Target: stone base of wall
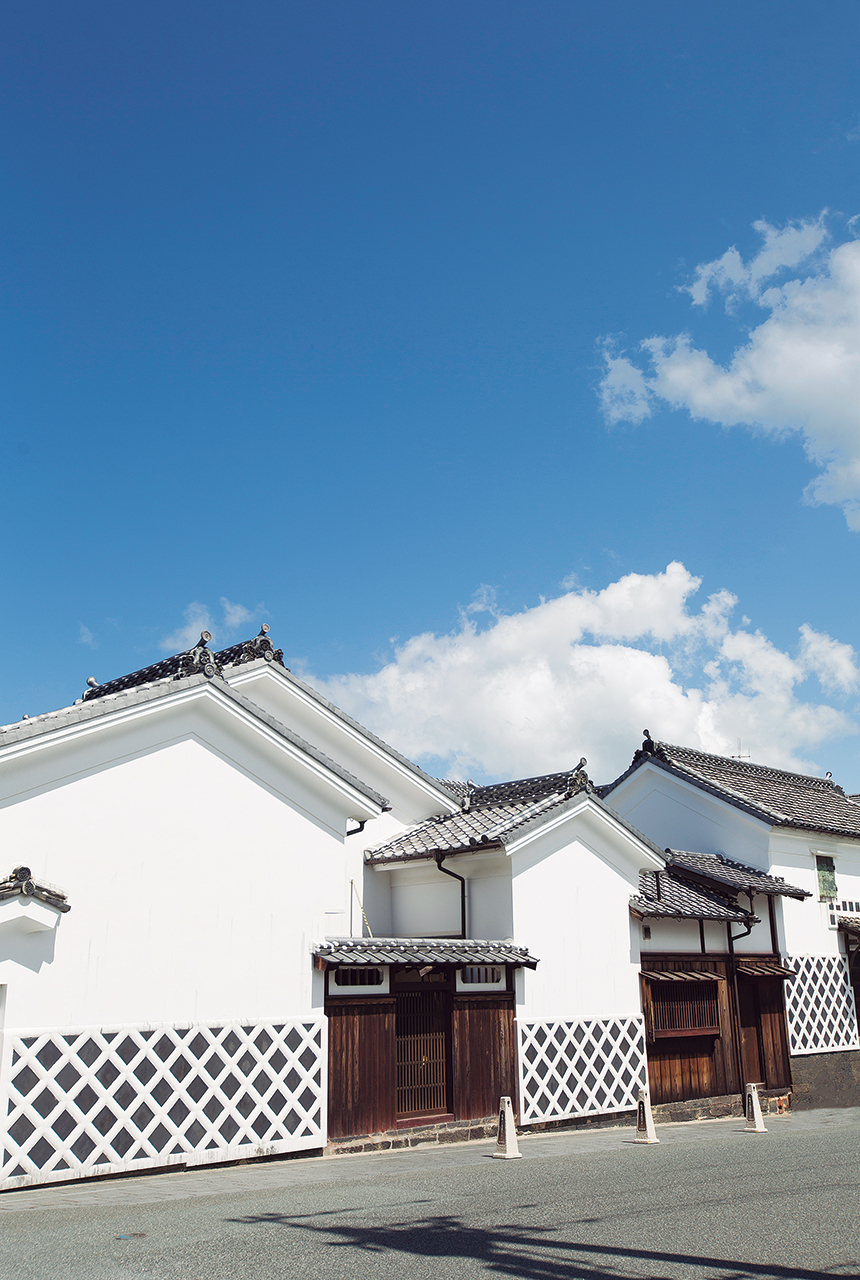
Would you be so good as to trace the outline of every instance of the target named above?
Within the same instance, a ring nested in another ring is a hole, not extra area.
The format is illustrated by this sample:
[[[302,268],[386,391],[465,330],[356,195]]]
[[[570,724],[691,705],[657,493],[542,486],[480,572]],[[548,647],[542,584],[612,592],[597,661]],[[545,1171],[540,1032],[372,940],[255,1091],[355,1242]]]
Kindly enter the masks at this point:
[[[497,1135],[498,1117],[494,1115],[480,1119],[419,1126],[372,1135],[363,1135],[329,1141],[325,1155],[354,1154],[385,1150],[395,1150],[427,1145],[447,1145],[452,1143],[476,1140],[495,1139]],[[730,1117],[744,1118],[744,1099],[739,1095],[727,1095],[653,1106],[653,1116],[656,1124]],[[538,1133],[603,1128],[636,1127],[637,1110],[626,1111],[564,1119],[516,1126],[519,1133]],[[786,1114],[792,1106],[792,1095],[783,1091],[760,1091],[762,1114]],[[819,1103],[823,1106],[841,1104]],[[857,1076],[860,1081],[860,1063]]]
[[[733,1117],[744,1119],[744,1099],[740,1094],[727,1095],[662,1104],[652,1107],[655,1124]],[[792,1107],[792,1094],[777,1090],[770,1091],[760,1090],[759,1097],[763,1115],[770,1114],[774,1115],[787,1113]]]
[[[860,1106],[860,1050],[841,1051],[791,1057],[791,1067],[793,1086],[793,1107],[798,1110],[821,1108]]]
[[[405,1149],[428,1145],[443,1145],[480,1139],[495,1138],[497,1134],[498,1117],[494,1115],[483,1119],[432,1124],[387,1131],[379,1134],[354,1136],[347,1138],[330,1140],[326,1148],[326,1155],[356,1154],[375,1151]]]

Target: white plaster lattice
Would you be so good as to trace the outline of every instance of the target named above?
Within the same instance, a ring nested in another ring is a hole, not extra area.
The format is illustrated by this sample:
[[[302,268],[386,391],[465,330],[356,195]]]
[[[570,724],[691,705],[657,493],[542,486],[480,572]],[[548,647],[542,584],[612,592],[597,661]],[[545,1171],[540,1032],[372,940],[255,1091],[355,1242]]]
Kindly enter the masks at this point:
[[[520,1122],[527,1123],[591,1114],[608,1113],[637,1108],[639,1088],[647,1085],[647,1067],[643,1017],[639,1016],[559,1022],[520,1023]]]
[[[92,1028],[43,1030],[12,1035],[5,1122],[0,1184],[4,1187],[62,1180],[93,1173],[121,1172],[177,1163],[198,1164],[323,1147],[326,1133],[327,1041],[324,1019],[310,1018],[279,1023]]]
[[[802,956],[786,958],[785,963],[796,970],[796,977],[785,982],[785,995],[791,1054],[798,1055],[859,1048],[854,996],[848,977],[847,961],[841,956]]]

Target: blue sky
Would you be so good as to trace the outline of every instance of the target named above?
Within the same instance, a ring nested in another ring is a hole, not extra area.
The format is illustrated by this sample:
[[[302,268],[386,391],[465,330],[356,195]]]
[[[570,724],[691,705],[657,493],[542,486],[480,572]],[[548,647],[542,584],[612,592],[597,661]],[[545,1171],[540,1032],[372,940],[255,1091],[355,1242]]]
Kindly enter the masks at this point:
[[[586,754],[600,780],[623,769],[646,723],[655,736],[760,760],[824,772],[860,791],[860,703],[855,648],[860,469],[858,341],[860,100],[856,85],[857,5],[621,3],[316,3],[55,4],[35,0],[6,9],[2,83],[5,519],[2,722],[69,703],[93,673],[102,681],[158,659],[206,622],[224,644],[268,621],[289,663],[428,766],[488,778],[564,767]]]

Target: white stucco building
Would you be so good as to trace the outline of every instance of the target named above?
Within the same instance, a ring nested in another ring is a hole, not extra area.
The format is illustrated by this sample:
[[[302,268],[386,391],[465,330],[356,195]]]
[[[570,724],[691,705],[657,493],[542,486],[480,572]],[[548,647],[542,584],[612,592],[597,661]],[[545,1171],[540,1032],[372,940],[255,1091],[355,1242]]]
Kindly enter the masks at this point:
[[[860,907],[856,837],[848,833],[855,802],[845,797],[843,831],[809,835],[749,811],[655,752],[639,752],[631,770],[609,788],[595,788],[581,765],[552,775],[483,787],[433,779],[288,672],[264,630],[252,640],[212,654],[206,633],[193,650],[88,690],[73,706],[0,729],[0,817],[7,867],[0,866],[0,1187],[108,1173],[320,1149],[330,1142],[431,1124],[467,1126],[494,1114],[501,1093],[515,1096],[520,1123],[544,1123],[631,1110],[646,1078],[665,1099],[736,1093],[754,1076],[775,1089],[790,1088],[783,982],[798,956],[821,959],[841,1011],[838,1050],[856,1049],[856,1026],[840,936]],[[845,911],[817,902],[827,859],[833,859]],[[800,1050],[792,1039],[791,1059],[820,1050],[820,1028]]]

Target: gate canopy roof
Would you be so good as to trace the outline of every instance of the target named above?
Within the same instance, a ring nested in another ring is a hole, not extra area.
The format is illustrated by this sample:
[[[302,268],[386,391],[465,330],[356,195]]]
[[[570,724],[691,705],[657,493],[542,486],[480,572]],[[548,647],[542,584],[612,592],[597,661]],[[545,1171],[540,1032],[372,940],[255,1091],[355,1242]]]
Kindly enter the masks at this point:
[[[411,965],[443,964],[461,966],[510,965],[535,969],[539,961],[526,950],[509,941],[493,941],[462,939],[390,938],[335,938],[315,945],[312,950],[315,958],[323,966],[402,964]]]

